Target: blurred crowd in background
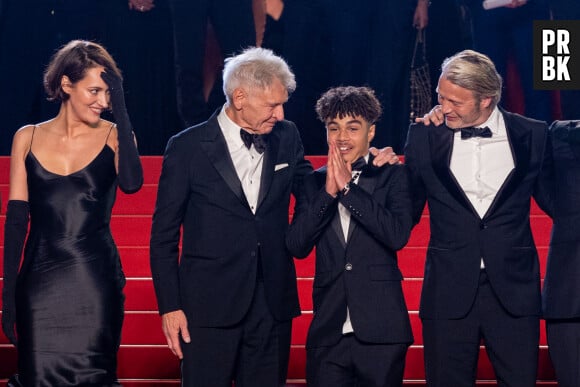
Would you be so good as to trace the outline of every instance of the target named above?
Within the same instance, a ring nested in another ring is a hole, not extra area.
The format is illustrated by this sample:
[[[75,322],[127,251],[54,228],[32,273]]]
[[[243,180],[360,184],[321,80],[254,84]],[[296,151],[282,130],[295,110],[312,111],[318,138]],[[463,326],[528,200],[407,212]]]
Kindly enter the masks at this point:
[[[224,58],[255,45],[269,48],[286,59],[296,76],[298,88],[285,106],[286,118],[295,122],[300,129],[306,155],[327,154],[325,127],[316,118],[314,104],[320,95],[331,87],[340,85],[371,86],[385,109],[372,145],[379,147],[391,146],[401,154],[410,118],[409,78],[414,47],[418,30],[425,30],[426,55],[431,81],[431,102],[436,103],[436,87],[440,65],[443,59],[463,49],[473,48],[491,56],[506,82],[503,104],[510,110],[543,120],[579,118],[580,91],[554,92],[533,90],[531,77],[532,33],[533,20],[562,19],[580,19],[580,2],[565,0],[543,0],[513,1],[515,6],[484,10],[480,0],[197,0],[0,0],[0,103],[3,119],[0,129],[0,155],[9,155],[13,133],[21,126],[46,120],[57,112],[58,104],[47,102],[42,83],[42,74],[53,53],[69,40],[81,38],[101,42],[113,55],[123,72],[127,104],[142,155],[162,155],[168,138],[186,127],[205,121],[224,101],[220,73]]]

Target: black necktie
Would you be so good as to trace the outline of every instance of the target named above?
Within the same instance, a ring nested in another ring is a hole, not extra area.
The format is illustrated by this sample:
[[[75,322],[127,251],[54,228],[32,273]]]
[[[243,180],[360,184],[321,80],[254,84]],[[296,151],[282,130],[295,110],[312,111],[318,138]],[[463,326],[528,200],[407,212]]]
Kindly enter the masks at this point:
[[[367,164],[366,161],[364,157],[361,157],[359,158],[351,164],[351,170],[354,171],[361,171],[366,165]]]
[[[461,139],[468,139],[474,137],[481,137],[488,138],[492,137],[492,133],[489,127],[478,128],[474,127],[468,127],[464,128],[461,128]]]
[[[249,150],[253,142],[255,148],[258,153],[263,153],[266,147],[265,135],[259,135],[250,133],[243,129],[240,129],[241,138],[245,146],[246,146]]]

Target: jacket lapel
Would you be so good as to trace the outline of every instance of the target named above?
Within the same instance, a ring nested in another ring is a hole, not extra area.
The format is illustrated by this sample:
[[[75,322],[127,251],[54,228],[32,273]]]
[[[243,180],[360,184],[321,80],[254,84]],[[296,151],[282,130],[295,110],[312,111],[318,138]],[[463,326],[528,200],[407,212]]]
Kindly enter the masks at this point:
[[[367,165],[363,168],[359,177],[357,185],[369,194],[373,194],[376,184],[376,175],[379,169],[379,168],[373,166],[372,163],[374,156],[370,153],[369,158]],[[350,241],[353,233],[357,226],[357,222],[352,220],[352,217],[349,223],[348,236],[348,241]]]
[[[519,185],[529,170],[530,154],[531,150],[530,143],[531,134],[530,131],[513,119],[513,115],[500,109],[504,117],[508,139],[514,162],[514,168],[509,174],[494,199],[485,216],[492,213],[499,206],[512,194]]]
[[[346,242],[345,240],[341,222],[340,213],[338,208],[338,204],[334,204],[334,214],[333,218],[330,223],[330,226],[335,233],[337,238],[340,242],[343,249],[346,247]],[[315,175],[317,186],[322,190],[325,186],[326,178],[327,174],[327,170],[326,166],[324,166],[315,171]]]
[[[340,213],[337,206],[337,208],[334,217],[331,223],[332,228],[336,234],[338,239],[340,242],[343,249],[346,247],[346,241],[344,237],[341,220]]]
[[[257,208],[262,204],[267,195],[272,183],[275,167],[275,163],[278,158],[280,139],[279,133],[275,126],[271,133],[268,135],[266,147],[264,154],[261,177],[260,188],[258,199]]]
[[[456,200],[463,206],[477,215],[477,213],[454,176],[450,168],[451,154],[453,148],[454,136],[455,131],[444,125],[437,127],[428,127],[430,150],[432,157],[432,164],[435,173],[443,185]]]
[[[201,142],[201,146],[204,150],[217,171],[234,194],[247,206],[248,206],[241,184],[234,167],[225,139],[217,121],[217,111],[208,121],[206,126],[198,128],[205,131],[204,137]]]

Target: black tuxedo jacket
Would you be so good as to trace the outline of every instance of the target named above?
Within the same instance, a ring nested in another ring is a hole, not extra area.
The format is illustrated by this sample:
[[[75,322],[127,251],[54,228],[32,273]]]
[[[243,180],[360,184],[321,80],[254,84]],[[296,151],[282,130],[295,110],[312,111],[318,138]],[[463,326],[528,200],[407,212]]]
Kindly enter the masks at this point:
[[[313,292],[314,314],[307,338],[307,348],[329,346],[337,343],[342,335],[342,327],[347,315],[347,305],[355,335],[361,340],[370,343],[411,343],[413,338],[401,285],[402,276],[397,264],[396,250],[400,249],[407,243],[412,225],[410,194],[408,190],[408,173],[403,165],[389,165],[379,168],[368,165],[363,169],[357,185],[353,186],[347,195],[334,198],[325,191],[326,166],[305,178],[302,199],[297,201],[295,214],[287,236],[287,245],[294,257],[303,258],[316,246],[316,269]],[[339,200],[351,213],[348,242],[345,242],[338,211]]]
[[[580,225],[580,121],[555,121],[550,128],[553,161],[554,165],[554,220],[548,256],[548,261],[542,297],[544,318],[555,319],[580,318],[580,290],[577,285],[580,277],[580,233],[578,229]]]
[[[310,163],[303,157],[303,149],[297,129],[293,123],[286,121],[277,123],[270,134],[264,156],[258,204],[256,214],[251,211],[238,178],[223,135],[218,123],[217,112],[207,122],[185,130],[170,139],[164,157],[152,227],[150,246],[152,275],[161,314],[180,309],[184,310],[191,326],[227,326],[239,322],[246,313],[251,303],[257,279],[258,261],[260,256],[268,307],[277,320],[286,320],[300,314],[297,295],[295,267],[291,256],[285,246],[285,234],[288,227],[290,194],[297,191],[305,175],[312,171]],[[181,255],[178,259],[181,230],[183,234]]]
[[[406,145],[405,162],[410,169],[415,223],[419,221],[427,201],[430,217],[430,238],[427,253],[419,316],[431,319],[450,319],[464,317],[471,307],[477,291],[480,272],[480,261],[483,257],[490,282],[502,305],[514,316],[540,316],[541,310],[539,261],[530,226],[530,200],[532,195],[545,212],[549,208],[550,192],[539,177],[543,172],[542,168],[547,140],[547,127],[545,123],[502,111],[515,166],[505,180],[485,216],[481,218],[471,204],[449,167],[452,152],[454,131],[443,125],[438,127],[415,124],[410,126]]]

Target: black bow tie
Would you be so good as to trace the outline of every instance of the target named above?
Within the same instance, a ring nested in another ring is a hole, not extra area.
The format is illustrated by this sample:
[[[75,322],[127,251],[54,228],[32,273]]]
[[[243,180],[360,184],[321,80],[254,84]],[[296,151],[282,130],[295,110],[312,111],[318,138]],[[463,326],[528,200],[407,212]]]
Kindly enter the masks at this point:
[[[250,133],[243,129],[240,129],[241,138],[245,146],[246,146],[249,150],[253,142],[255,148],[258,153],[263,153],[266,148],[266,135],[259,135]]]
[[[466,139],[474,137],[481,137],[488,138],[492,137],[492,133],[489,127],[478,128],[474,127],[468,127],[464,128],[461,128],[461,139]]]
[[[351,170],[354,171],[361,171],[367,164],[367,163],[364,157],[361,157],[359,158],[351,164]]]

